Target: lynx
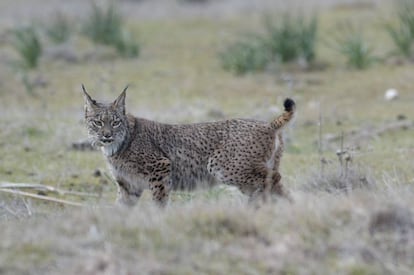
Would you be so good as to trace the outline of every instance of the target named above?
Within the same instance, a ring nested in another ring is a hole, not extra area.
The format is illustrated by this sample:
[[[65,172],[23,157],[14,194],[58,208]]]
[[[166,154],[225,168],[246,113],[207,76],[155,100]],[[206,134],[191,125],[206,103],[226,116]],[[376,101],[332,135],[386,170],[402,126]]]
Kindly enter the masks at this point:
[[[281,184],[281,176],[279,172],[279,166],[284,147],[282,135],[282,129],[293,117],[295,110],[295,102],[289,98],[284,101],[285,112],[271,122],[266,122],[248,119],[235,119],[213,122],[177,125],[160,123],[126,114],[125,102],[127,86],[113,103],[102,103],[92,99],[82,84],[85,101],[85,121],[92,144],[101,148],[118,186],[118,202],[125,205],[132,206],[138,201],[144,189],[149,188],[155,201],[162,206],[167,203],[170,190],[191,190],[198,186],[212,186],[217,183],[227,184],[236,186],[252,200],[266,193],[285,196],[286,194]]]

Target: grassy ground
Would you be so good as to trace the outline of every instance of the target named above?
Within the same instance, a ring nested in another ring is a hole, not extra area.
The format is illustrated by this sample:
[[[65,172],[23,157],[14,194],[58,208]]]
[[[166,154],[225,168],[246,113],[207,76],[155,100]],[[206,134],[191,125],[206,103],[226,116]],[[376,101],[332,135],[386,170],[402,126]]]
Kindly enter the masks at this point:
[[[38,69],[29,73],[30,78],[47,84],[36,86],[30,94],[24,89],[18,72],[9,64],[18,59],[5,34],[0,40],[0,181],[42,183],[70,190],[99,194],[98,198],[61,197],[90,205],[85,209],[76,209],[0,194],[0,220],[2,231],[0,246],[0,274],[43,274],[47,273],[112,274],[333,274],[408,274],[413,270],[414,218],[412,213],[414,193],[413,128],[391,130],[375,136],[375,131],[398,122],[398,116],[413,121],[414,86],[412,79],[414,67],[410,61],[377,63],[363,72],[347,68],[344,60],[325,43],[335,30],[335,24],[345,17],[359,23],[375,46],[378,55],[391,51],[392,44],[381,30],[381,18],[388,15],[384,5],[339,5],[331,1],[319,1],[323,4],[319,11],[321,42],[318,46],[317,60],[325,69],[305,72],[294,67],[237,77],[223,70],[217,56],[222,49],[242,33],[260,29],[262,12],[270,2],[263,1],[262,6],[251,7],[244,1],[231,1],[227,11],[214,1],[206,7],[178,3],[169,12],[159,8],[151,17],[141,10],[147,2],[122,1],[128,24],[142,43],[141,55],[136,59],[121,59],[109,49],[96,48],[83,37],[76,36],[66,45],[84,57],[74,63],[57,60],[46,53],[42,58]],[[146,193],[139,206],[131,210],[94,207],[110,204],[115,197],[115,186],[105,174],[107,170],[100,152],[72,151],[70,143],[87,138],[82,122],[83,102],[80,87],[81,82],[85,84],[94,97],[113,100],[126,84],[130,84],[127,107],[131,113],[151,119],[174,123],[195,122],[234,117],[251,117],[268,120],[278,113],[284,98],[290,96],[298,102],[298,115],[293,127],[286,130],[288,145],[281,167],[287,189],[291,190],[295,204],[282,201],[255,209],[247,206],[244,197],[232,189],[221,188],[189,194],[175,193],[167,211],[160,211],[152,206]],[[343,192],[325,193],[318,185],[308,188],[310,184],[320,180],[321,157],[326,158],[325,178],[341,169],[335,152],[341,147],[340,140],[329,138],[345,132],[344,147],[352,156],[352,166],[361,170],[355,177],[368,179],[376,186],[347,193]],[[1,11],[0,29],[4,33],[29,9],[22,1],[15,1]],[[81,1],[74,1],[66,7],[70,16],[82,17],[89,6]],[[400,96],[396,101],[384,101],[384,92],[390,88],[398,89]],[[33,9],[29,16],[42,21],[38,7]],[[319,138],[319,119],[322,115],[322,139]],[[50,1],[52,7],[58,6],[56,1]],[[143,17],[134,16],[134,9]],[[321,140],[322,154],[318,145]]]
[[[413,268],[413,215],[405,207],[412,207],[413,189],[394,188],[373,193],[357,192],[349,196],[336,196],[323,193],[311,193],[295,192],[296,203],[292,204],[282,201],[274,205],[267,205],[257,210],[228,195],[206,201],[198,200],[182,203],[175,203],[163,212],[146,203],[127,211],[119,209],[95,209],[71,210],[57,215],[50,212],[24,221],[10,221],[3,227],[1,247],[3,252],[0,261],[2,269],[6,274],[54,274],[58,272],[65,274],[265,274],[409,274]]]

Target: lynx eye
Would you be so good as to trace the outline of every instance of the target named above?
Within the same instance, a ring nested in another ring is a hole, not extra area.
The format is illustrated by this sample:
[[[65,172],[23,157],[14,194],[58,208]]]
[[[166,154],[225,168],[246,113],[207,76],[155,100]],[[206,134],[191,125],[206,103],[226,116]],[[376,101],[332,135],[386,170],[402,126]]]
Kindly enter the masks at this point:
[[[103,122],[99,120],[93,120],[92,122],[94,126],[99,127],[99,128],[103,126]]]
[[[121,121],[120,120],[116,120],[111,123],[111,124],[113,128],[116,128],[120,126],[121,125]]]

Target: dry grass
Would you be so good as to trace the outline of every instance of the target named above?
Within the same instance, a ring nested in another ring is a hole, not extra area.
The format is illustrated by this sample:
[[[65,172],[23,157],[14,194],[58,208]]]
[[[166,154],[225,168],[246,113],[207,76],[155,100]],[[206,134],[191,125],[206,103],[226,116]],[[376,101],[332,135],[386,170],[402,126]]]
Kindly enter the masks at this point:
[[[31,219],[2,222],[2,240],[0,244],[2,251],[9,251],[0,255],[0,264],[5,271],[12,273],[24,273],[30,269],[32,274],[53,274],[59,272],[65,274],[126,274],[138,272],[142,274],[286,274],[333,274],[408,274],[414,267],[412,262],[414,238],[413,188],[401,185],[390,190],[374,190],[370,192],[356,192],[347,196],[297,191],[292,192],[295,203],[281,201],[255,209],[243,203],[222,198],[214,203],[197,200],[185,204],[171,205],[164,211],[160,211],[151,204],[143,203],[132,209],[100,208],[57,210],[47,215],[37,215],[35,207]]]
[[[386,125],[395,125],[401,117],[413,122],[414,66],[408,61],[388,60],[361,72],[349,71],[342,59],[323,42],[318,45],[317,62],[322,70],[302,71],[294,67],[238,77],[222,70],[216,54],[241,33],[258,30],[262,22],[261,12],[282,4],[278,1],[210,1],[201,5],[167,1],[120,1],[128,26],[142,43],[142,51],[138,59],[121,59],[107,49],[95,49],[88,40],[75,34],[59,49],[66,55],[74,54],[74,60],[55,57],[53,45],[45,45],[45,56],[39,60],[39,68],[27,75],[34,87],[32,95],[26,92],[19,75],[11,65],[18,57],[9,43],[6,30],[25,20],[38,19],[44,14],[52,14],[60,7],[75,21],[86,15],[89,4],[84,1],[37,0],[35,5],[22,0],[0,2],[0,182],[42,183],[62,189],[103,195],[98,198],[58,196],[88,205],[79,209],[0,193],[0,274],[188,274],[409,274],[413,269],[414,248],[413,215],[414,189],[412,126],[379,132]],[[131,114],[173,123],[202,121],[233,117],[248,117],[270,119],[279,112],[284,97],[291,96],[298,102],[298,115],[293,127],[286,130],[287,148],[281,167],[284,182],[293,195],[294,204],[281,200],[256,209],[247,205],[246,200],[238,191],[222,187],[193,193],[175,193],[167,210],[161,211],[153,206],[147,192],[136,208],[129,210],[103,207],[114,200],[115,186],[105,175],[106,165],[99,151],[72,151],[71,144],[87,137],[82,122],[83,101],[80,88],[82,81],[96,97],[109,100],[115,98],[121,88],[130,83],[127,106]],[[321,37],[328,38],[338,20],[349,18],[364,25],[370,40],[378,46],[378,54],[389,52],[392,46],[378,19],[387,11],[378,5],[351,5],[348,1],[314,0],[324,6],[319,11]],[[353,161],[345,177],[335,152],[344,149],[352,151]],[[399,99],[385,102],[383,94],[389,87],[399,90]],[[320,174],[321,155],[326,159],[325,173]],[[334,137],[347,132],[342,145]],[[322,138],[319,137],[319,117],[322,111]],[[366,179],[370,188],[361,187],[361,179]],[[322,141],[322,155],[317,144]]]

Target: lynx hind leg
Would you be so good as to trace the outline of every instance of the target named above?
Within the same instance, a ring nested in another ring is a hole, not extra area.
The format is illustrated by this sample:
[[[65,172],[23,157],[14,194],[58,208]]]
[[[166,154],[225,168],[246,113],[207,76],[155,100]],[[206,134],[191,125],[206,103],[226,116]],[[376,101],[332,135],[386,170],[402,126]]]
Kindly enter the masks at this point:
[[[159,206],[163,207],[167,204],[169,197],[169,185],[171,170],[171,163],[168,158],[163,158],[157,160],[149,166],[147,168],[150,174],[149,179],[149,187],[152,194],[153,199]]]
[[[281,182],[281,178],[282,178],[279,172],[278,171],[273,174],[272,179],[270,191],[270,195],[278,195],[278,196],[286,199],[292,202],[293,201],[288,190],[286,190]]]
[[[278,131],[277,137],[279,141],[279,146],[277,149],[276,156],[276,160],[274,164],[273,171],[273,178],[272,182],[271,193],[276,194],[280,196],[285,198],[291,202],[293,202],[293,200],[288,190],[285,189],[281,181],[282,177],[279,171],[281,161],[285,148],[284,137],[283,139],[282,131]]]
[[[259,166],[245,174],[243,177],[250,180],[239,187],[242,192],[243,193],[249,196],[249,203],[267,202],[279,198],[284,198],[292,202],[292,200],[288,192],[286,191],[281,182],[281,176],[278,171],[274,171],[269,175],[267,170],[265,167]]]
[[[275,194],[283,197],[287,197],[289,195],[288,194],[284,189],[281,181],[282,177],[279,171],[281,159],[285,148],[284,147],[284,141],[281,130],[279,131],[276,136],[278,140],[278,145],[275,152],[274,161],[272,170],[269,170],[269,176],[270,181],[267,182],[267,191],[271,194]]]
[[[288,191],[286,191],[281,183],[281,176],[279,172],[275,172],[270,179],[269,183],[267,178],[261,186],[257,186],[257,189],[252,192],[249,196],[249,203],[256,205],[260,203],[276,201],[278,198],[282,198],[286,199],[291,202],[293,201]]]

